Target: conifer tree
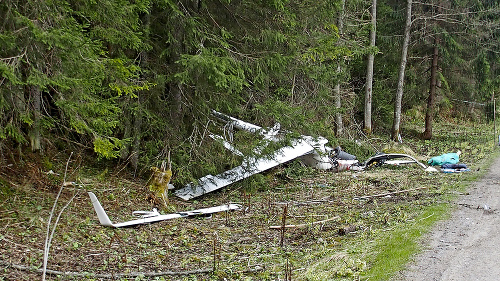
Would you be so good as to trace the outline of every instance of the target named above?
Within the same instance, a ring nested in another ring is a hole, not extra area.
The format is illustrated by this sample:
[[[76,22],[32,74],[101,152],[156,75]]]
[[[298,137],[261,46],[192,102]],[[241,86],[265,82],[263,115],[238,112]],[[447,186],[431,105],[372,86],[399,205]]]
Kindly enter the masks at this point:
[[[30,1],[9,1],[0,3],[0,11],[3,19],[1,35],[0,65],[3,79],[0,94],[7,102],[2,104],[0,110],[8,113],[9,117],[1,120],[0,138],[13,140],[21,145],[30,143],[33,150],[41,149],[44,140],[52,131],[64,132],[58,136],[64,138],[71,134],[78,133],[89,140],[82,145],[91,145],[98,154],[104,157],[114,157],[123,141],[114,134],[119,123],[120,111],[118,98],[123,95],[134,95],[135,91],[147,87],[147,83],[134,80],[140,70],[124,54],[124,48],[137,50],[143,47],[135,25],[138,13],[144,2],[128,6],[113,0],[88,3],[61,0],[53,1]],[[116,21],[116,17],[122,17],[123,21]]]

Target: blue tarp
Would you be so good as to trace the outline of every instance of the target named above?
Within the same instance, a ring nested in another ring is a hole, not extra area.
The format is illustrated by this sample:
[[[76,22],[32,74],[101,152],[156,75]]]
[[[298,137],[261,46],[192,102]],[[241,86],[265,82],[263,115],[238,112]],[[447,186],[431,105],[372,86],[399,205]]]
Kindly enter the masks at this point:
[[[434,157],[428,160],[428,164],[432,166],[440,166],[444,164],[457,164],[459,161],[459,153],[449,153]]]

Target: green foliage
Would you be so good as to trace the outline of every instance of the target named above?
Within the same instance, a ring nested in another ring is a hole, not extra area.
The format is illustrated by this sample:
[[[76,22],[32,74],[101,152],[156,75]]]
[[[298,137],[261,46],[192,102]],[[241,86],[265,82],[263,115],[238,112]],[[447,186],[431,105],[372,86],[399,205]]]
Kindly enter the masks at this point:
[[[344,255],[333,252],[325,253],[326,257],[322,260],[308,268],[306,273],[305,273],[307,280],[345,280],[345,278],[349,278],[349,280],[358,279],[360,275],[365,271],[367,266],[365,261],[358,259],[352,258],[345,254]]]
[[[27,1],[15,0],[0,2],[0,115],[0,139],[28,145],[27,139],[39,130],[40,138],[48,140],[60,135],[93,150],[99,157],[128,159],[133,154],[144,167],[164,156],[169,148],[178,170],[177,179],[189,180],[197,175],[220,170],[224,161],[214,159],[228,155],[212,155],[204,146],[213,121],[208,112],[214,109],[263,126],[280,123],[283,128],[301,134],[332,136],[335,125],[334,115],[343,114],[349,140],[337,140],[348,147],[359,134],[366,68],[366,54],[375,53],[373,104],[374,130],[386,131],[392,122],[394,96],[401,52],[401,37],[405,19],[405,2],[383,1],[378,5],[377,47],[368,49],[369,17],[366,12],[370,4],[365,1],[346,1],[342,34],[338,26],[341,1],[299,1],[277,0],[255,1],[120,0],[82,1],[73,0]],[[439,33],[440,75],[439,108],[446,119],[454,112],[462,112],[454,99],[488,101],[500,84],[497,48],[498,29],[488,27],[499,18],[490,4],[462,1],[450,4],[438,2],[454,12],[440,22],[420,21],[435,16],[435,1],[414,4],[415,18],[405,84],[404,109],[423,110],[428,90],[429,55],[434,43],[433,36]],[[342,106],[338,109],[333,103],[336,84],[341,84]],[[352,145],[351,149],[363,155],[371,154]],[[449,21],[472,24],[464,26],[448,24]],[[422,118],[421,114],[411,113],[414,117]],[[466,28],[470,33],[456,32]],[[482,13],[468,13],[474,9]]]
[[[18,142],[25,143],[24,130],[33,130],[33,124],[41,124],[45,135],[57,124],[62,124],[79,134],[96,134],[114,141],[106,146],[106,142],[97,142],[95,151],[106,157],[115,157],[117,153],[109,153],[110,147],[117,148],[119,135],[116,130],[121,111],[118,97],[123,94],[134,97],[138,91],[148,90],[153,83],[142,81],[140,75],[140,69],[133,61],[124,55],[126,50],[138,50],[149,47],[141,41],[139,27],[139,13],[146,11],[150,1],[136,1],[135,5],[123,1],[80,2],[60,0],[47,2],[27,1],[15,1],[0,4],[0,10],[7,23],[0,34],[4,48],[0,52],[0,68],[2,75],[0,94],[4,102],[0,104],[0,111],[9,110],[10,118],[1,120],[2,124],[2,138],[11,138]],[[32,100],[38,98],[30,92],[29,88],[41,91],[43,107],[57,106],[57,110],[52,112],[44,111],[31,106]]]
[[[343,151],[356,156],[359,161],[362,162],[375,154],[380,151],[375,150],[374,148],[354,141],[344,140],[339,141],[339,145]]]
[[[108,159],[115,158],[119,156],[120,149],[124,146],[124,141],[116,138],[108,138],[96,137],[93,142],[94,147],[94,151],[101,157],[107,158]]]
[[[304,177],[313,175],[316,171],[311,167],[306,166],[301,163],[301,162],[297,160],[298,161],[293,161],[286,166],[283,172],[287,175],[286,176],[295,180],[299,180]]]
[[[176,74],[174,77],[181,83],[186,84],[195,84],[205,91],[216,92],[222,91],[236,94],[242,90],[244,86],[248,86],[243,70],[238,62],[228,56],[226,52],[221,49],[203,49],[200,54],[190,55],[184,54],[178,62],[183,67],[184,71]]]
[[[20,144],[26,144],[27,140],[18,127],[14,126],[12,123],[8,123],[2,129],[0,126],[0,139],[11,139]]]

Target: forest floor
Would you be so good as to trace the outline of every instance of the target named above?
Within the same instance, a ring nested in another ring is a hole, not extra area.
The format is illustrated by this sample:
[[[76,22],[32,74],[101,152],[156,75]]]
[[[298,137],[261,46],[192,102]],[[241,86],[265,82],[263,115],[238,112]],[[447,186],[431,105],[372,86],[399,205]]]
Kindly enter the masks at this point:
[[[218,213],[210,217],[187,219],[183,218],[125,229],[112,229],[99,224],[87,192],[94,192],[114,223],[132,219],[131,212],[137,210],[151,210],[146,180],[127,177],[120,166],[114,170],[87,165],[82,154],[56,154],[39,159],[26,157],[21,160],[14,152],[4,157],[0,167],[0,280],[40,280],[48,220],[62,182],[76,182],[63,188],[51,221],[52,230],[57,220],[48,258],[48,280],[360,280],[386,280],[402,268],[418,249],[421,235],[428,232],[436,221],[440,220],[459,195],[484,172],[496,149],[492,134],[484,127],[464,127],[453,124],[442,129],[433,142],[407,140],[404,151],[425,163],[431,156],[462,150],[461,161],[470,167],[471,172],[451,174],[427,172],[417,165],[375,167],[363,172],[346,172],[316,171],[302,166],[296,162],[281,166],[267,173],[188,202],[171,196],[168,209],[161,213],[170,213],[226,204],[232,202],[243,205],[243,210],[226,213]],[[284,231],[269,228],[282,225],[285,206],[287,210],[285,225],[302,225],[288,228]],[[384,143],[374,144],[382,150]],[[363,201],[356,198],[367,196]]]

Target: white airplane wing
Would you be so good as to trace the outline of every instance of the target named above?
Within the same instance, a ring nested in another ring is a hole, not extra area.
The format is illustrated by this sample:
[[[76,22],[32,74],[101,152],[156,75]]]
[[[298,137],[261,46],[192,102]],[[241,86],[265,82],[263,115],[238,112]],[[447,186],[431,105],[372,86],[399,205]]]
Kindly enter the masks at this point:
[[[164,215],[157,213],[159,215],[152,215],[151,216],[152,212],[147,212],[146,216],[141,217],[143,218],[120,223],[112,223],[105,211],[98,200],[94,193],[88,192],[97,215],[99,220],[101,224],[105,226],[118,228],[123,227],[128,227],[143,224],[147,224],[171,219],[187,217],[201,215],[206,215],[219,212],[241,209],[241,205],[237,204],[229,204],[195,210],[175,213]]]
[[[217,175],[208,175],[199,179],[197,184],[187,184],[184,188],[174,191],[175,195],[185,200],[189,200],[193,198],[201,196],[205,194],[224,187],[238,181],[269,169],[314,151],[314,147],[309,144],[306,140],[302,139],[293,141],[293,146],[286,146],[277,150],[274,154],[269,157],[246,159],[242,165]]]

